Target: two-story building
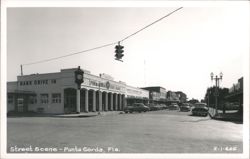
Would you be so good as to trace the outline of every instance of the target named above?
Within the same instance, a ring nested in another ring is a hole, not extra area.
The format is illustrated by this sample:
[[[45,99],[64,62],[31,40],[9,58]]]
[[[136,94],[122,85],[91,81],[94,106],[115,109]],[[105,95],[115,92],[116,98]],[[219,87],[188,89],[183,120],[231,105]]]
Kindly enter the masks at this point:
[[[16,111],[31,111],[47,113],[71,113],[76,112],[77,92],[77,85],[75,82],[75,75],[74,73],[77,68],[70,69],[62,69],[60,72],[43,74],[35,74],[18,76],[16,81],[7,83],[7,94],[8,100],[7,107],[7,111],[15,110]],[[149,91],[128,85],[124,82],[116,81],[110,76],[106,74],[100,74],[99,76],[93,75],[90,71],[84,70],[84,81],[80,87],[80,112],[99,111],[111,111],[122,110],[127,104],[127,102],[147,102],[149,98]]]
[[[179,103],[180,101],[179,95],[175,92],[171,91],[168,91],[167,94],[166,98],[167,96],[167,102],[168,104],[175,103]]]
[[[229,92],[227,96],[225,96],[225,100],[228,102],[234,102],[239,104],[239,111],[242,112],[243,112],[243,78],[242,76],[239,80],[238,78],[238,82],[232,85],[233,86],[229,88]]]
[[[159,104],[166,104],[166,89],[162,87],[158,86],[153,86],[155,87],[144,87],[140,89],[148,90],[149,91],[149,95],[150,103]]]

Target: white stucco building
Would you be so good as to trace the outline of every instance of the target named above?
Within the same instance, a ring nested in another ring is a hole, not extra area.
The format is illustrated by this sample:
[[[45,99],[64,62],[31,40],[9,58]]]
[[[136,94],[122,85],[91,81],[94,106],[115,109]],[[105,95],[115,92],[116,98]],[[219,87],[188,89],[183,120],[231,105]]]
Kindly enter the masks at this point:
[[[76,112],[77,92],[77,85],[75,82],[75,75],[74,73],[77,68],[70,69],[63,69],[59,72],[54,73],[25,75],[17,77],[17,81],[7,83],[7,97],[8,95],[7,111],[32,111],[46,113],[54,113],[58,114],[65,113],[72,113]],[[136,102],[148,102],[149,96],[149,92],[145,90],[136,87],[130,86],[123,82],[114,81],[114,79],[110,76],[105,74],[101,74],[98,76],[91,74],[90,71],[84,70],[84,81],[81,85],[80,90],[80,112],[99,111],[110,111],[123,110],[127,103]]]

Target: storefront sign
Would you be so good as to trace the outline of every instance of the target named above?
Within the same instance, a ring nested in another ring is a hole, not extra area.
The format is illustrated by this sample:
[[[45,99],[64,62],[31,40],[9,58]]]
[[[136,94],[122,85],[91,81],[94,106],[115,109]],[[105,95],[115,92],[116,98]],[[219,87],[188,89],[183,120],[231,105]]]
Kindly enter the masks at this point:
[[[109,89],[110,88],[110,84],[108,80],[106,83],[106,88]]]
[[[89,85],[92,86],[100,88],[111,89],[112,90],[116,90],[120,91],[124,89],[123,88],[117,85],[112,84],[108,81],[106,82],[102,82],[90,80]]]

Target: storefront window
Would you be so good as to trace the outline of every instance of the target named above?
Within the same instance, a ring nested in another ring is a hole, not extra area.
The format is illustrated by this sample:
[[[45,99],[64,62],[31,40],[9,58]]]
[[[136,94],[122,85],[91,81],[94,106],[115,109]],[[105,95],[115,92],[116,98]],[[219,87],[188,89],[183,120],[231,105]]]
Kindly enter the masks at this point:
[[[51,82],[52,84],[56,84],[56,79],[52,79]]]
[[[47,104],[48,102],[48,94],[41,94],[41,103],[43,104]]]
[[[31,96],[29,97],[30,99],[29,98],[30,104],[36,104],[37,102],[37,96]]]
[[[52,103],[61,103],[61,94],[59,93],[56,93],[52,94]]]
[[[13,104],[14,100],[14,99],[13,95],[8,95],[8,104]]]

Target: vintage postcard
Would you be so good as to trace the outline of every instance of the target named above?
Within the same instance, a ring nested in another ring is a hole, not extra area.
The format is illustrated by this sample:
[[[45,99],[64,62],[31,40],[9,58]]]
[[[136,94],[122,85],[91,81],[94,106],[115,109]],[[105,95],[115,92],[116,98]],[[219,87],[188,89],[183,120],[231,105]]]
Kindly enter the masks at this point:
[[[11,159],[16,158],[231,158],[237,158],[247,159],[249,155],[249,6],[247,1],[234,2],[222,1],[218,2],[164,1],[38,1],[18,1],[6,0],[1,2],[1,137],[1,158]]]

